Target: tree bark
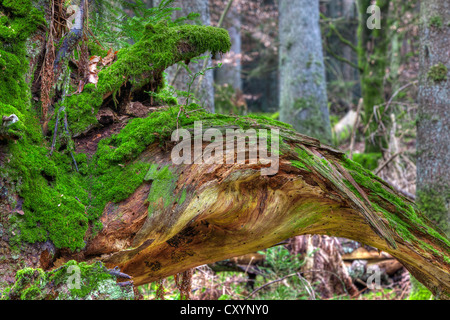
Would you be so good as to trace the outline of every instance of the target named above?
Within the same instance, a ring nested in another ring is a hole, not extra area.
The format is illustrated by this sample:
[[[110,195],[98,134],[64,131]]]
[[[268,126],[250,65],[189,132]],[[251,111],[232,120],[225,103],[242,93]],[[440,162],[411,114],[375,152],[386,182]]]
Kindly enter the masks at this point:
[[[281,0],[279,6],[280,59],[280,120],[293,125],[298,132],[320,139],[331,144],[331,129],[329,117],[321,36],[319,24],[319,5],[318,1]]]
[[[419,104],[419,112],[417,126],[417,190],[418,202],[422,209],[446,234],[450,236],[450,153],[450,133],[448,129],[450,125],[449,103],[450,97],[450,82],[448,70],[450,66],[450,57],[449,53],[450,43],[450,26],[446,24],[450,19],[450,3],[443,1],[422,1],[421,6],[420,47]]]

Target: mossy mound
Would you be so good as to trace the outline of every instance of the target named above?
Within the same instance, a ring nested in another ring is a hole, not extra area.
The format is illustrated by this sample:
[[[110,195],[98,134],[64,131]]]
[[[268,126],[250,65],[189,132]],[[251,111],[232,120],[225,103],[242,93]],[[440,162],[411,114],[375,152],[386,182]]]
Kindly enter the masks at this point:
[[[115,277],[108,273],[107,269],[99,262],[90,265],[83,262],[70,261],[61,267],[51,271],[45,272],[41,269],[26,268],[18,271],[15,278],[15,283],[10,287],[4,289],[0,294],[0,300],[132,300],[135,298],[132,286],[121,287],[117,283]]]

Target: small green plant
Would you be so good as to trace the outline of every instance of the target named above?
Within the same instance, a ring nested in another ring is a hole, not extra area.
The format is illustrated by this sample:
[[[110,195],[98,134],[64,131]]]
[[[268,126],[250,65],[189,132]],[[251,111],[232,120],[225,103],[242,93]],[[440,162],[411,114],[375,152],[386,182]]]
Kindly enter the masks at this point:
[[[442,28],[443,26],[442,18],[439,16],[435,16],[430,19],[429,25],[436,28]]]
[[[266,257],[265,267],[261,267],[262,275],[257,277],[255,284],[256,289],[249,297],[250,299],[259,300],[305,300],[311,297],[313,294],[311,286],[302,276],[301,269],[305,262],[300,255],[292,255],[285,247],[280,246],[267,249],[265,253]]]

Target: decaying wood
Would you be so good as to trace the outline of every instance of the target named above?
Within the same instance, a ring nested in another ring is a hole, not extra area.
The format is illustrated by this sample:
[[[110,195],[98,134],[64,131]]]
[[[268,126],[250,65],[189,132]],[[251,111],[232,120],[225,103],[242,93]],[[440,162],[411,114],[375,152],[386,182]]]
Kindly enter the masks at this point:
[[[157,144],[151,146],[136,160],[157,163],[161,167],[168,165],[178,177],[173,195],[175,200],[183,190],[187,191],[186,200],[182,203],[173,202],[167,208],[162,205],[149,217],[147,196],[153,182],[145,183],[127,200],[117,204],[108,204],[103,215],[104,230],[88,243],[87,249],[76,257],[83,260],[102,260],[107,266],[120,268],[123,272],[132,276],[136,285],[148,283],[202,265],[254,252],[274,245],[285,239],[302,234],[331,235],[355,240],[377,248],[395,257],[417,278],[436,294],[450,292],[450,265],[434,251],[409,241],[390,227],[380,212],[372,211],[369,219],[364,211],[369,209],[348,193],[338,182],[329,180],[321,171],[312,167],[306,170],[293,167],[292,160],[298,159],[297,154],[288,151],[302,146],[331,163],[340,164],[343,155],[313,139],[297,135],[289,140],[280,159],[280,171],[275,176],[260,176],[261,165],[190,165],[172,166],[169,150],[163,149]],[[415,237],[427,243],[440,253],[448,254],[449,246],[419,229],[411,229]],[[388,201],[380,197],[376,201],[392,213],[397,209]],[[386,185],[385,187],[395,196],[402,197]],[[376,229],[381,223],[384,227],[383,233]],[[378,219],[378,224],[372,224],[372,219]],[[358,186],[362,193],[370,193]],[[382,236],[389,233],[391,240]],[[346,170],[339,165],[337,170]]]
[[[392,257],[391,255],[385,252],[369,251],[362,247],[360,247],[354,251],[343,255],[342,258],[344,261],[359,260],[360,260],[382,261],[387,259],[391,259]]]

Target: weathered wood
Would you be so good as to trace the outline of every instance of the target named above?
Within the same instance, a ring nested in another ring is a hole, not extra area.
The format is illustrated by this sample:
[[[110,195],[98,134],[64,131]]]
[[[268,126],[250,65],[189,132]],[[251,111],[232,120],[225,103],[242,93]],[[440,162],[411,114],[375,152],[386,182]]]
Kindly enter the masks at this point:
[[[327,147],[303,145],[299,142],[294,143],[291,135],[291,141],[284,146],[280,160],[280,171],[275,176],[260,176],[260,165],[192,165],[172,166],[169,152],[155,144],[142,154],[137,161],[151,161],[160,167],[169,166],[177,178],[169,206],[164,206],[161,202],[151,216],[147,213],[146,194],[154,181],[142,186],[127,200],[121,203],[107,205],[102,220],[106,223],[99,235],[89,242],[84,259],[97,257],[109,266],[118,266],[126,273],[132,275],[137,286],[178,273],[193,267],[257,251],[272,246],[285,239],[302,234],[324,234],[348,238],[373,246],[395,257],[414,275],[436,294],[450,292],[450,266],[448,262],[449,245],[443,236],[431,235],[426,230],[432,225],[415,210],[424,225],[417,225],[387,198],[361,185],[356,188],[367,195],[359,198],[348,189],[343,189],[342,182],[350,173],[343,173],[340,181],[333,181],[331,174],[327,178],[324,168],[317,169],[324,160],[336,170],[345,170],[341,164],[345,158]],[[301,147],[312,150],[316,167],[311,164],[301,168],[294,167],[291,162],[300,159],[292,150]],[[408,230],[415,238],[414,242],[395,230],[395,224],[382,214],[385,209],[400,220],[409,223]],[[396,193],[392,188],[372,177],[385,192],[405,202],[406,206],[415,206],[409,200]],[[184,202],[178,204],[177,200],[185,190],[187,195]],[[371,210],[368,205],[377,203],[379,210]],[[371,218],[364,210],[371,211]],[[378,224],[371,224],[377,218]],[[428,244],[428,248],[420,242]]]

